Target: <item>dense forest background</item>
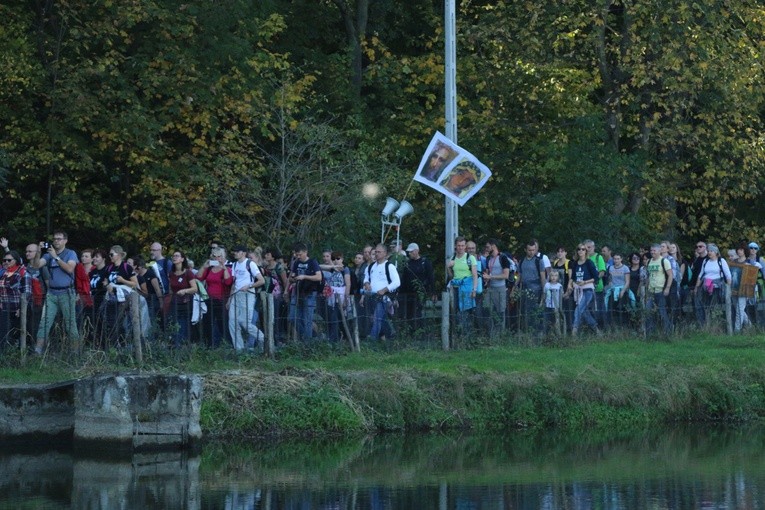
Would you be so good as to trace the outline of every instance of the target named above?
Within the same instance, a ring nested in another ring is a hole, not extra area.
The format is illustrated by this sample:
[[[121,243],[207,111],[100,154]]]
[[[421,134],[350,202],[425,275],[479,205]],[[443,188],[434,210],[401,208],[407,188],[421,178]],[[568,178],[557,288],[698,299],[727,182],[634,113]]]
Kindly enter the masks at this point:
[[[444,129],[443,8],[442,0],[88,0],[5,0],[0,9],[0,162],[3,235],[16,247],[64,227],[73,247],[121,245],[144,252],[152,239],[192,251],[204,249],[210,239],[287,247],[296,239],[308,240],[314,251],[327,245],[348,251],[380,236],[379,212],[387,195],[412,201],[416,213],[405,219],[401,235],[437,259],[443,252],[443,196],[411,180],[433,132]],[[533,235],[546,250],[587,237],[625,249],[660,238],[676,239],[683,246],[701,236],[725,244],[745,238],[765,241],[765,218],[760,207],[765,176],[765,86],[763,81],[765,10],[760,0],[654,0],[462,1],[458,3],[458,78],[459,142],[492,169],[493,178],[460,212],[460,233],[479,239],[494,235],[514,249]],[[371,199],[360,192],[365,183],[379,184],[380,196]]]

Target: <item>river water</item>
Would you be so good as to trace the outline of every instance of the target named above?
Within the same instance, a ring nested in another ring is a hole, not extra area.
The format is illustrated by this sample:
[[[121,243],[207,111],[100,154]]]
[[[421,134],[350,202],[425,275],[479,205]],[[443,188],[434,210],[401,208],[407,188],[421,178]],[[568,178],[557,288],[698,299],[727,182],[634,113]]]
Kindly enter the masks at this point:
[[[65,449],[43,451],[3,447],[0,454],[0,508],[147,509],[282,509],[286,510],[403,509],[463,510],[494,509],[765,509],[765,428],[759,426],[740,427],[683,427],[646,431],[589,431],[576,433],[530,433],[387,435],[358,439],[307,441],[206,444],[198,454],[172,452],[136,455],[109,459],[105,452],[75,452]]]

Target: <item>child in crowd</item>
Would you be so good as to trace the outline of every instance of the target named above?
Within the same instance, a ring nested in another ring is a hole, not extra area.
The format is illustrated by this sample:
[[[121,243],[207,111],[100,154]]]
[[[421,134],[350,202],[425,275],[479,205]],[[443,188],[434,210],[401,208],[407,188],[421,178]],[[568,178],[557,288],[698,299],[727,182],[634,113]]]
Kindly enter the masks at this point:
[[[544,287],[544,303],[546,332],[549,332],[551,326],[555,326],[556,333],[562,333],[560,326],[560,316],[559,312],[562,305],[563,286],[560,282],[560,273],[557,271],[551,271],[549,278]]]

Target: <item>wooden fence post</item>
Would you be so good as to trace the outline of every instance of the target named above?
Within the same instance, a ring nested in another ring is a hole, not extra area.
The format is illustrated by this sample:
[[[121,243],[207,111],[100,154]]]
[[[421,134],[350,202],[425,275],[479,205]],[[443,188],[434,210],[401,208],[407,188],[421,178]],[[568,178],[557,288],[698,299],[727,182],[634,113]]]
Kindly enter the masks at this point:
[[[129,301],[131,317],[133,340],[135,355],[137,361],[139,365],[143,364],[143,360],[140,310],[140,296],[137,290],[129,293]]]
[[[450,340],[449,336],[450,322],[450,293],[448,290],[443,292],[442,291],[441,323],[441,331],[442,347],[444,351],[448,351],[450,348]]]
[[[733,335],[733,323],[731,305],[731,289],[729,284],[725,284],[723,287],[725,306],[725,312],[727,331],[728,335]]]
[[[29,303],[28,296],[22,292],[20,298],[20,343],[21,355],[22,359],[26,356],[27,348],[27,319],[28,307]]]
[[[274,298],[273,294],[261,291],[261,297],[263,304],[263,310],[264,318],[263,322],[265,339],[264,340],[264,355],[270,358],[273,358],[275,354],[274,329],[275,311],[274,306]]]

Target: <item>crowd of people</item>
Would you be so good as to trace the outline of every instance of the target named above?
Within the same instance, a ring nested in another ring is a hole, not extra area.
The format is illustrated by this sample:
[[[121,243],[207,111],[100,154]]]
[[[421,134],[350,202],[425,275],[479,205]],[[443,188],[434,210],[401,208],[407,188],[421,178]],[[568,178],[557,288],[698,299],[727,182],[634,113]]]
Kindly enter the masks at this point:
[[[79,349],[84,342],[97,349],[129,344],[136,330],[133,315],[139,315],[139,333],[145,342],[161,342],[175,348],[191,343],[201,343],[212,348],[230,345],[238,352],[262,349],[265,335],[260,294],[264,291],[274,297],[274,335],[277,343],[322,338],[336,342],[351,335],[348,321],[358,321],[362,337],[391,338],[390,310],[409,310],[422,316],[422,302],[398,291],[433,295],[433,267],[413,242],[408,248],[408,261],[402,265],[390,264],[386,245],[368,246],[354,255],[352,264],[346,264],[343,252],[324,249],[320,260],[310,257],[306,244],[296,243],[287,261],[278,250],[235,245],[229,253],[220,242],[211,242],[209,257],[198,269],[182,250],[174,250],[167,259],[161,242],[151,243],[147,260],[139,255],[130,255],[118,244],[107,250],[85,248],[78,253],[67,247],[69,241],[66,232],[55,231],[50,241],[27,245],[24,260],[4,237],[0,243],[6,252],[0,277],[0,336],[5,347],[21,345],[21,335],[36,355],[44,352],[55,324],[72,349]],[[130,295],[134,293],[140,298],[131,303]]]
[[[698,241],[693,257],[683,257],[677,243],[662,241],[629,253],[614,252],[606,244],[597,251],[595,242],[589,239],[578,244],[572,259],[564,246],[549,256],[541,254],[537,240],[526,242],[524,255],[517,258],[499,251],[496,240],[487,241],[483,254],[476,256],[472,264],[477,267],[472,290],[479,288],[481,270],[490,286],[495,279],[506,280],[509,292],[511,313],[507,313],[506,293],[489,289],[482,301],[480,295],[466,303],[465,272],[461,273],[457,301],[467,319],[462,320],[472,327],[488,318],[488,329],[503,330],[511,320],[511,327],[542,335],[568,331],[575,336],[586,327],[599,336],[605,328],[630,328],[649,334],[669,335],[680,322],[694,322],[703,327],[714,321],[714,311],[730,306],[734,332],[765,320],[757,305],[763,296],[765,271],[759,257],[759,245],[755,242],[743,242],[723,257],[717,244]],[[455,251],[462,254],[459,239]]]
[[[98,349],[124,344],[136,331],[134,316],[139,316],[139,333],[145,342],[160,342],[175,348],[194,342],[214,348],[230,345],[238,352],[261,349],[265,338],[262,291],[274,297],[273,327],[276,343],[325,339],[331,343],[353,338],[390,339],[403,331],[414,340],[440,335],[439,315],[426,312],[437,303],[443,287],[436,284],[433,262],[421,254],[418,244],[367,244],[347,261],[342,251],[323,250],[320,258],[311,258],[307,245],[296,242],[288,259],[275,248],[263,249],[237,245],[228,252],[220,242],[210,242],[209,257],[198,269],[182,250],[173,250],[166,259],[162,243],[151,243],[149,257],[129,256],[119,244],[106,250],[85,248],[78,253],[68,247],[67,233],[56,230],[50,241],[27,245],[24,258],[2,237],[0,245],[5,251],[0,279],[0,334],[5,346],[21,344],[21,334],[35,354],[43,354],[55,323],[73,350],[81,348],[83,342]],[[764,321],[756,306],[765,287],[757,242],[744,242],[723,256],[715,244],[697,241],[693,257],[683,257],[676,243],[665,241],[628,253],[613,252],[608,245],[598,249],[591,239],[578,244],[571,259],[563,246],[549,255],[542,254],[537,240],[528,241],[519,257],[502,250],[498,239],[488,239],[480,250],[475,242],[459,236],[455,241],[454,256],[445,261],[446,284],[455,331],[464,335],[529,333],[544,336],[580,333],[587,329],[600,336],[605,328],[633,328],[652,334],[668,335],[681,320],[710,324],[713,309],[723,307],[728,295],[736,331]]]

